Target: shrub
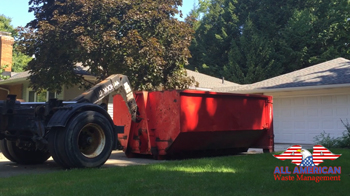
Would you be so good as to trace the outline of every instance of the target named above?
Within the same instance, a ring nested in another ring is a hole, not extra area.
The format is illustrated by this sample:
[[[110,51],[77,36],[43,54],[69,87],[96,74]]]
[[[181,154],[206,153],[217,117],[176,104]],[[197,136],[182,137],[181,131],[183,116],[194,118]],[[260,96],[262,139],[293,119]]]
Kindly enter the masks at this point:
[[[314,137],[314,143],[322,145],[328,148],[349,148],[350,146],[350,124],[348,120],[347,119],[346,124],[342,119],[341,121],[342,123],[346,129],[341,137],[331,137],[329,133],[326,133],[324,130],[321,134]]]

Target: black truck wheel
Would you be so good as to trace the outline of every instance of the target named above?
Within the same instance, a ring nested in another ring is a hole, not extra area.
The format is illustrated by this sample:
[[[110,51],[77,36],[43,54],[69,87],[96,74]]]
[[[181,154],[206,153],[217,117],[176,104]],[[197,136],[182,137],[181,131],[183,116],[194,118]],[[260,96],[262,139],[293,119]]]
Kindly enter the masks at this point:
[[[13,162],[15,162],[15,160],[10,154],[7,147],[7,140],[3,139],[4,140],[0,140],[0,150],[5,157],[9,160]]]
[[[25,150],[18,147],[15,142],[10,141],[6,141],[7,152],[8,152],[11,158],[10,160],[17,163],[22,164],[41,164],[43,163],[51,156],[49,152],[42,151],[38,150]]]
[[[85,167],[100,167],[107,161],[110,156],[113,146],[113,128],[111,124],[106,117],[99,113],[94,111],[85,111],[73,117],[69,122],[64,132],[61,132],[63,137],[58,137],[64,139],[63,145],[59,151],[60,157],[65,161],[69,163],[70,167],[84,168]]]
[[[55,128],[50,130],[48,140],[49,140],[48,145],[49,150],[55,162],[61,166],[65,168],[69,168],[70,167],[70,163],[66,160],[62,154],[61,149],[63,148],[64,150],[64,137],[61,136],[65,134],[65,130],[62,128]]]

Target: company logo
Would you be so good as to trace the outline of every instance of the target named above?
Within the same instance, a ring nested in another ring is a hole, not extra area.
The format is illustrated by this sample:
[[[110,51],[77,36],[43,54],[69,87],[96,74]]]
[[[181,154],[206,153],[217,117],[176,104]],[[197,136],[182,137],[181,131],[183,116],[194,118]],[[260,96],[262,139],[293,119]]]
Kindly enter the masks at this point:
[[[308,150],[304,149],[299,145],[295,145],[288,148],[286,151],[279,155],[272,155],[275,157],[283,161],[286,160],[290,160],[293,164],[297,165],[293,170],[293,174],[298,174],[295,176],[290,175],[292,173],[287,166],[276,167],[274,172],[275,180],[288,180],[292,181],[296,180],[309,181],[311,180],[316,182],[323,181],[340,181],[340,175],[336,176],[304,176],[304,174],[341,174],[341,167],[325,167],[318,166],[325,160],[334,160],[340,157],[340,154],[334,154],[328,149],[321,145],[315,145],[313,148],[313,155]]]
[[[99,97],[101,97],[105,95],[114,90],[113,86],[114,85],[110,84],[104,88],[103,89],[99,91]]]
[[[288,148],[286,151],[279,155],[272,155],[275,157],[283,161],[287,159],[292,160],[292,163],[302,167],[317,166],[322,163],[323,163],[323,160],[334,160],[340,157],[342,155],[337,155],[333,154],[330,150],[321,145],[315,145],[313,148],[313,154],[311,154],[308,150],[302,149],[303,148],[299,145],[295,145],[293,146]]]

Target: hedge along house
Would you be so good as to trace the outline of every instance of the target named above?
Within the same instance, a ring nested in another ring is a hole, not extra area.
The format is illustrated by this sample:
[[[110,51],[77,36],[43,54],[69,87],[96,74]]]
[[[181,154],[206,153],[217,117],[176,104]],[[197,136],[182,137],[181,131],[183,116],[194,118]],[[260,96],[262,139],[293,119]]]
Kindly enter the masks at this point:
[[[258,94],[269,95],[273,96],[274,112],[274,125],[275,143],[282,144],[314,144],[314,137],[321,134],[324,131],[334,137],[341,136],[346,129],[341,121],[350,120],[350,60],[342,58],[337,58],[332,60],[279,76],[252,84],[226,88],[216,89],[217,91],[221,91],[237,93]]]

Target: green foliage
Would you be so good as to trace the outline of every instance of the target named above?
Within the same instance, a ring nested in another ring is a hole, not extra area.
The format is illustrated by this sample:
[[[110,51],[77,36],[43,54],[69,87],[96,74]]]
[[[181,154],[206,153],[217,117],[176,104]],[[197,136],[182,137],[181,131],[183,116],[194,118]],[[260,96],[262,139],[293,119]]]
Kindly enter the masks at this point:
[[[44,90],[42,91],[38,93],[37,92],[37,96],[36,101],[39,102],[46,102],[47,101],[46,96],[47,96],[47,92],[48,91]]]
[[[6,17],[6,16],[1,14],[0,17],[0,31],[7,32],[11,33],[12,36],[16,36],[17,34],[16,30],[15,29],[11,24],[11,18]]]
[[[324,147],[331,148],[337,148],[341,147],[339,145],[340,138],[331,137],[330,134],[323,131],[321,134],[314,137],[314,142],[317,144],[323,145]]]
[[[6,67],[8,67],[8,65],[5,65],[1,67],[0,70],[0,79],[5,80],[9,78],[9,76],[3,75],[4,72]]]
[[[319,135],[314,137],[314,142],[318,144],[320,144],[328,148],[350,148],[350,124],[348,120],[347,119],[346,124],[342,119],[341,121],[342,123],[346,129],[341,137],[331,137],[329,133],[327,133],[324,131]]]
[[[186,22],[191,25],[194,30],[197,30],[200,25],[200,21],[199,21],[203,15],[205,15],[208,11],[208,9],[210,5],[210,0],[198,0],[198,4],[195,3],[193,6],[193,7],[186,19]]]
[[[16,72],[20,72],[24,71],[24,67],[26,67],[28,63],[32,58],[22,53],[18,50],[18,43],[19,42],[15,41],[13,49],[13,58],[12,71]],[[0,31],[8,32],[12,34],[10,35],[16,38],[15,39],[18,37],[18,33],[16,29],[11,25],[11,19],[3,15],[0,15]]]
[[[350,38],[348,31],[350,27],[349,15],[350,5],[348,0],[307,0],[303,1],[297,0],[276,1],[266,0],[212,0],[202,18],[197,17],[197,21],[191,23],[196,32],[190,48],[192,56],[190,60],[190,68],[194,70],[218,77],[224,77],[229,80],[240,83],[252,83],[319,63],[339,57],[350,58],[350,50],[348,46]],[[203,64],[207,65],[210,69],[202,69]],[[206,7],[206,1],[202,5]]]
[[[71,86],[77,84],[84,84],[83,77],[74,73],[77,63],[81,63],[83,67],[87,67],[91,73],[101,80],[114,73],[127,74],[135,90],[154,90],[160,88],[186,88],[193,82],[193,78],[187,78],[184,67],[187,63],[190,53],[188,49],[193,31],[189,25],[174,18],[178,12],[177,7],[183,4],[181,0],[175,0],[163,1],[159,0],[153,1],[92,0],[84,1],[67,0],[63,2],[51,0],[30,0],[30,10],[37,16],[34,20],[27,24],[27,28],[21,28],[21,49],[28,55],[35,55],[35,58],[30,61],[27,68],[31,74],[30,79],[33,90],[47,89],[51,91],[60,91],[62,85]]]
[[[219,1],[214,1],[209,5],[207,13],[203,17],[200,22],[200,26],[196,30],[196,34],[193,40],[190,48],[192,56],[192,59],[190,59],[190,66],[193,70],[197,68],[199,72],[205,73],[211,75],[216,74],[215,76],[222,78],[223,74],[223,65],[226,65],[228,60],[228,50],[230,47],[232,39],[232,35],[236,34],[237,24],[237,17],[235,13],[234,14],[235,7],[233,3],[225,0],[217,0]],[[226,79],[230,80],[229,78]]]
[[[25,68],[27,65],[32,59],[33,58],[22,53],[15,49],[14,48],[13,55],[13,60],[12,71],[15,72],[21,72],[25,71]]]

